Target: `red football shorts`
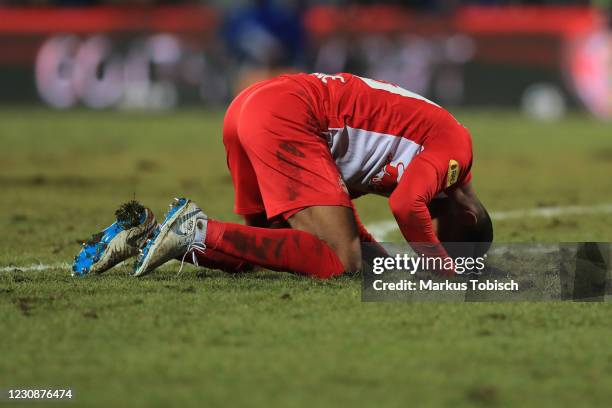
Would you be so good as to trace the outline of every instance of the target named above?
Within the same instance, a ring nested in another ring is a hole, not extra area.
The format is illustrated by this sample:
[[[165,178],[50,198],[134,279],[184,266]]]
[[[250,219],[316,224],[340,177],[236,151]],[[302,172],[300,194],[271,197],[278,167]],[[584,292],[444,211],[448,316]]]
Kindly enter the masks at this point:
[[[313,114],[309,98],[300,85],[290,79],[282,77],[256,84],[242,92],[229,106],[224,120],[223,139],[227,156],[227,162],[233,181],[235,193],[235,212],[242,215],[261,213],[265,212],[269,220],[280,215],[286,219],[305,207],[321,205],[351,207],[351,202],[337,167],[332,157],[317,121]]]

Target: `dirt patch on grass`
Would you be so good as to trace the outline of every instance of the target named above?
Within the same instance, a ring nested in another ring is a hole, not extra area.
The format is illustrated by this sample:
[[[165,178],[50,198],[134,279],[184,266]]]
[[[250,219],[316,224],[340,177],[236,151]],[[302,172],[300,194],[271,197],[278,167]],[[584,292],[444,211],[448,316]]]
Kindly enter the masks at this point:
[[[83,317],[91,319],[97,319],[99,318],[98,314],[95,310],[91,309],[84,312],[82,313]]]
[[[487,405],[492,404],[496,402],[498,398],[498,391],[496,387],[488,385],[484,385],[473,389],[469,391],[467,396],[471,400],[475,402],[482,403]]]
[[[71,175],[51,176],[43,174],[35,174],[37,175],[25,176],[4,176],[0,177],[0,187],[30,187],[34,188],[39,187],[61,187],[84,188],[92,188],[97,187],[103,184],[109,184],[113,183],[113,180],[99,179],[89,178],[77,175]]]
[[[31,310],[33,309],[34,305],[34,298],[20,297],[14,300],[16,305],[23,315],[27,317],[31,316]]]
[[[612,147],[606,147],[604,148],[600,148],[592,152],[591,155],[592,158],[598,161],[607,162],[612,162]]]

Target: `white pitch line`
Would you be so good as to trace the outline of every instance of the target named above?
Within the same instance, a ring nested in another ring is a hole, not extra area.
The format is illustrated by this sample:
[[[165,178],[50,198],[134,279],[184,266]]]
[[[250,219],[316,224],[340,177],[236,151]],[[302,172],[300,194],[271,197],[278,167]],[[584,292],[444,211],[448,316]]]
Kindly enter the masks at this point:
[[[399,229],[395,220],[384,220],[386,221],[381,221],[370,224],[366,226],[367,231],[378,241],[384,241],[388,233],[397,229]]]
[[[71,265],[67,263],[45,264],[39,263],[41,264],[35,264],[24,266],[14,265],[4,266],[0,267],[0,272],[12,272],[16,270],[25,272],[36,271],[42,271],[52,269],[71,270]]]
[[[537,208],[534,209],[493,212],[490,216],[496,220],[501,220],[516,219],[526,217],[533,217],[550,218],[555,216],[570,215],[584,215],[593,214],[612,213],[612,204],[600,204],[602,205],[586,206],[547,207]]]
[[[546,207],[538,208],[491,212],[491,218],[497,221],[525,218],[549,218],[557,216],[570,215],[580,215],[595,214],[612,213],[612,204],[601,204],[592,206],[564,206]],[[385,220],[370,224],[366,227],[371,234],[378,240],[383,241],[387,234],[398,229],[397,223],[393,220]]]

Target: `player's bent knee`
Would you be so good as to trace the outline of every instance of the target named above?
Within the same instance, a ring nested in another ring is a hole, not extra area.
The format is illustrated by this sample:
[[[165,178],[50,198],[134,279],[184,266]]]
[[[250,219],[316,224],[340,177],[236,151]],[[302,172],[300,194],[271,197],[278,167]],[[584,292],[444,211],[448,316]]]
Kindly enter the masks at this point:
[[[349,273],[355,273],[361,270],[362,261],[361,250],[361,245],[352,209],[341,206],[313,206],[305,209],[291,216],[288,221],[292,228],[307,232],[313,235],[326,243],[335,254],[342,265],[343,270],[334,272],[330,277],[344,272]]]

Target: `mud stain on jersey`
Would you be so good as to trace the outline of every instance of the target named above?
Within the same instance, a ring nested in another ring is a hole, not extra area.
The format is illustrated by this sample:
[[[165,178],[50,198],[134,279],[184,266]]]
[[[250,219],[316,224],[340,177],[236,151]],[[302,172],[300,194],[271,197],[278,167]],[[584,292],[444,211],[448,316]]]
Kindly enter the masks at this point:
[[[300,157],[305,157],[305,155],[302,151],[298,149],[298,147],[291,143],[285,142],[279,143],[279,147],[283,150],[295,156]]]
[[[280,151],[281,150],[276,150],[276,155],[279,167],[278,168],[283,174],[287,176],[287,182],[285,188],[287,195],[287,199],[290,201],[294,201],[298,198],[301,187],[300,179],[301,180],[300,166]],[[294,146],[283,142],[278,146],[284,150],[283,145]],[[304,155],[301,151],[300,154]],[[298,156],[299,157],[305,157],[303,156]]]

